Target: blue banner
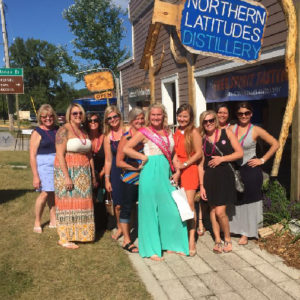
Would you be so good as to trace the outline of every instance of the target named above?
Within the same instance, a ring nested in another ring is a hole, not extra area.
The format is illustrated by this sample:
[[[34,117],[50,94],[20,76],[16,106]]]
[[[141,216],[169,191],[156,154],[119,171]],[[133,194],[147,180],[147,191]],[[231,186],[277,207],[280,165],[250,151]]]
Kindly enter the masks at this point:
[[[288,95],[288,79],[283,62],[277,62],[275,63],[262,65],[255,67],[232,72],[228,74],[207,78],[206,83],[206,102],[240,101],[246,101],[287,97]]]
[[[181,26],[181,41],[188,50],[193,53],[219,57],[227,59],[240,60],[248,62],[257,60],[259,57],[263,39],[263,35],[267,17],[267,12],[264,6],[259,3],[236,0],[187,0],[182,13]]]

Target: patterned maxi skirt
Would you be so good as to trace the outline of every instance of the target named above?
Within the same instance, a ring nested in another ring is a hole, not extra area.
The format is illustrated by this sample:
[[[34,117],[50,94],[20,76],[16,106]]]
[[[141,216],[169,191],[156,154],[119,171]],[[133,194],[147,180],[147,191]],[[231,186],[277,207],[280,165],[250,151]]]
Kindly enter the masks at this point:
[[[69,174],[72,180],[74,187],[73,191],[67,191],[65,187],[64,175],[59,165],[57,157],[55,158],[54,167],[55,202],[56,208],[56,215],[57,229],[60,240],[64,243],[68,241],[90,242],[94,240],[95,235],[94,212],[92,196],[92,190],[91,173],[89,159],[87,155],[80,153],[67,153],[65,157]]]

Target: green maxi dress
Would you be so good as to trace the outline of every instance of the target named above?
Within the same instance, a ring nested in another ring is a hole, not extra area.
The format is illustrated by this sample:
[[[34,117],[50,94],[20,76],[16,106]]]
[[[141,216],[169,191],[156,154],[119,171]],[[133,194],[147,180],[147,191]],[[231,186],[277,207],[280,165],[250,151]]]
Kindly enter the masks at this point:
[[[164,250],[179,252],[189,255],[188,235],[186,222],[182,222],[176,205],[172,197],[171,193],[175,188],[171,185],[170,180],[171,172],[169,162],[158,147],[150,139],[144,146],[144,153],[148,156],[148,160],[141,172],[139,184],[139,195],[138,214],[139,224],[138,229],[139,251],[141,257],[150,257],[154,255],[161,257]],[[173,147],[174,143],[172,136],[169,136],[170,145]]]

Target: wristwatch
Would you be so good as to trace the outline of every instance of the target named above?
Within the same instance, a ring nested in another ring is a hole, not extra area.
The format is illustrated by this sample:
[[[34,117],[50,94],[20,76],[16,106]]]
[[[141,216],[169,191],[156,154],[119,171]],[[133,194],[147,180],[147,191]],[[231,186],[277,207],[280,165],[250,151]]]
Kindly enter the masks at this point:
[[[183,164],[184,167],[187,167],[188,165],[187,161],[186,163],[185,161]]]

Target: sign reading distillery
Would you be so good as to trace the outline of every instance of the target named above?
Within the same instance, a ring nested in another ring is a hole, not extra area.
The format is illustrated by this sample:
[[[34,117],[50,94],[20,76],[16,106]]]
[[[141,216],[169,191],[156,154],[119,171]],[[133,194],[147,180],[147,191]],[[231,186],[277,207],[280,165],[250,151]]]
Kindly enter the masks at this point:
[[[226,59],[231,58],[237,59],[248,62],[255,61],[259,58],[267,16],[267,12],[264,6],[258,3],[252,1],[230,0],[186,0],[182,14],[180,32],[181,30],[181,40],[184,46],[192,53],[209,55],[213,54]]]

